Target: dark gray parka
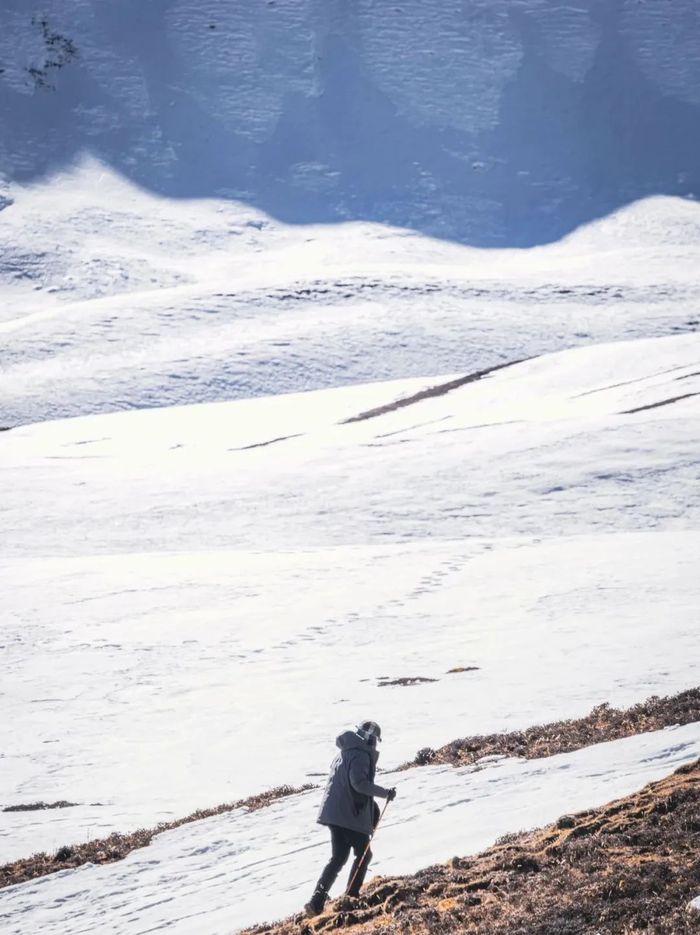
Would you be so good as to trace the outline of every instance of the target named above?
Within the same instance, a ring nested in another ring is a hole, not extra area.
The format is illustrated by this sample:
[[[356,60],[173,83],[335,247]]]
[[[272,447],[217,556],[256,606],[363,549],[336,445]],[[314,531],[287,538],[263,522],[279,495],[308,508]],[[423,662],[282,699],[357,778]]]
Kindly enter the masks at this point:
[[[336,745],[340,751],[331,765],[330,772],[317,821],[325,825],[333,825],[370,835],[373,830],[373,796],[386,798],[390,791],[374,783],[378,751],[352,731],[347,731],[336,738]]]

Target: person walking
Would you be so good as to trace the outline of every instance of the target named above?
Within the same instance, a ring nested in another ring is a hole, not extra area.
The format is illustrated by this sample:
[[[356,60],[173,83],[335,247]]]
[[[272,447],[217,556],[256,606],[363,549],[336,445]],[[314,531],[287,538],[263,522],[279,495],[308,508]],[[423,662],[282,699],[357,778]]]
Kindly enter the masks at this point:
[[[317,883],[311,898],[305,907],[306,916],[315,916],[322,912],[332,886],[352,850],[355,857],[346,888],[346,896],[357,897],[365,878],[372,854],[369,848],[370,839],[379,818],[379,809],[374,800],[375,796],[392,801],[396,795],[396,789],[379,786],[374,781],[378,757],[377,742],[381,741],[381,729],[375,721],[364,721],[353,731],[347,730],[335,739],[339,752],[332,762],[317,821],[330,829],[332,854]]]

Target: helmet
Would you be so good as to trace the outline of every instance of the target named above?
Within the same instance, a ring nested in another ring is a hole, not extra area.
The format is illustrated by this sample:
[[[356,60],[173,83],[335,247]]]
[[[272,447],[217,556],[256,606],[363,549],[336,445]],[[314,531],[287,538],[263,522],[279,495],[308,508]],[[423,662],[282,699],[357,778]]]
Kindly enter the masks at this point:
[[[369,743],[373,740],[381,742],[381,728],[376,722],[367,720],[369,721],[364,721],[359,724],[356,731],[359,737]]]

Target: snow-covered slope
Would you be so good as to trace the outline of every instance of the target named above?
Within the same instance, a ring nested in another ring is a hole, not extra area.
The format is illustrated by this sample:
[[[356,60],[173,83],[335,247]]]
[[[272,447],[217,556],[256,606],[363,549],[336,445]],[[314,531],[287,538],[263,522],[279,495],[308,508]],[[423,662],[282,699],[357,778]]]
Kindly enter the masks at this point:
[[[700,338],[693,334],[573,350],[507,368],[449,389],[437,378],[218,404],[90,417],[15,429],[3,435],[0,483],[13,494],[0,505],[6,546],[2,568],[7,606],[3,700],[8,802],[66,798],[81,808],[2,818],[2,851],[6,857],[112,829],[125,830],[325,770],[329,737],[367,711],[386,725],[388,766],[456,736],[585,713],[597,701],[628,703],[698,683],[698,433],[700,417]],[[438,681],[410,688],[381,686],[381,678],[419,675]],[[478,665],[476,672],[448,676],[449,667]],[[442,395],[415,393],[443,385]]]
[[[481,368],[578,345],[691,330],[699,323],[700,206],[677,199],[648,199],[577,232],[559,244],[528,251],[470,249],[371,224],[294,228],[231,201],[181,202],[149,196],[90,159],[79,168],[31,189],[13,187],[15,203],[2,214],[0,243],[0,426],[106,411],[228,399]]]
[[[700,337],[694,334],[578,349],[510,367],[446,392],[454,376],[218,404],[90,417],[15,429],[3,438],[4,486],[15,493],[2,507],[8,554],[45,555],[224,548],[303,548],[468,536],[550,535],[664,527],[695,528],[699,503],[688,495],[697,479],[698,352]],[[446,391],[373,418],[351,419],[429,386]]]
[[[0,177],[27,182],[74,161],[81,152],[90,151],[144,187],[175,197],[233,197],[293,223],[372,219],[482,246],[528,245],[556,239],[579,224],[636,199],[655,193],[690,195],[700,192],[697,152],[700,141],[700,54],[696,40],[700,16],[696,0],[580,0],[574,5],[552,0],[408,0],[397,3],[336,0],[124,0],[111,5],[95,0],[5,0],[0,11]]]
[[[7,935],[83,935],[96,932],[129,935],[165,930],[184,935],[227,935],[251,924],[277,919],[298,911],[311,892],[328,851],[327,830],[312,826],[320,795],[312,791],[252,813],[237,811],[161,834],[150,847],[132,853],[122,862],[102,867],[86,866],[0,891],[0,920]],[[426,767],[385,777],[399,786],[399,794],[383,824],[375,847],[374,872],[391,875],[410,872],[453,857],[475,853],[494,842],[500,834],[531,828],[579,810],[600,805],[658,779],[700,755],[700,725],[696,724],[599,745],[543,761],[499,761],[477,769]]]
[[[700,229],[698,8],[696,1],[407,0],[391,5],[364,0],[119,0],[5,0],[0,13],[0,430],[2,624],[0,629],[0,861],[170,819],[280,785],[323,777],[337,733],[369,715],[384,728],[383,770],[457,737],[581,715],[601,701],[623,705],[699,684],[700,438]],[[174,831],[119,864],[64,873],[0,892],[0,927],[17,935],[155,931],[216,935],[299,907],[322,858],[313,791],[254,814],[234,813]],[[433,768],[403,772],[376,871],[400,871],[477,849],[499,835],[629,791],[700,753],[698,726],[692,725],[534,763],[500,762],[476,771]],[[76,805],[27,813],[1,808],[60,798]]]

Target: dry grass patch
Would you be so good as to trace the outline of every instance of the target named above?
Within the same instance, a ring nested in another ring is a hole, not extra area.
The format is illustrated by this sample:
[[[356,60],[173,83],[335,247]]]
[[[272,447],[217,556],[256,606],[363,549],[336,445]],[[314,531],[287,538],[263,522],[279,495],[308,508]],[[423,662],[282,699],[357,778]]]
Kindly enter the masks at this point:
[[[470,765],[487,756],[500,755],[532,759],[570,752],[595,744],[658,730],[677,724],[682,725],[700,721],[700,689],[694,688],[672,696],[662,697],[654,696],[627,709],[617,709],[607,704],[596,706],[585,718],[564,720],[536,726],[520,731],[486,735],[476,735],[456,740],[438,749],[424,748],[419,751],[413,761],[402,765],[401,769],[430,764]]]
[[[121,860],[134,850],[149,845],[156,835],[192,822],[242,808],[253,810],[265,807],[282,798],[314,788],[311,783],[296,788],[284,785],[245,799],[211,808],[198,810],[181,819],[162,823],[151,829],[141,829],[130,834],[114,833],[107,837],[84,843],[64,846],[52,854],[42,852],[25,859],[18,860],[0,867],[0,888],[6,887],[61,870],[78,867],[87,863],[102,864]]]

